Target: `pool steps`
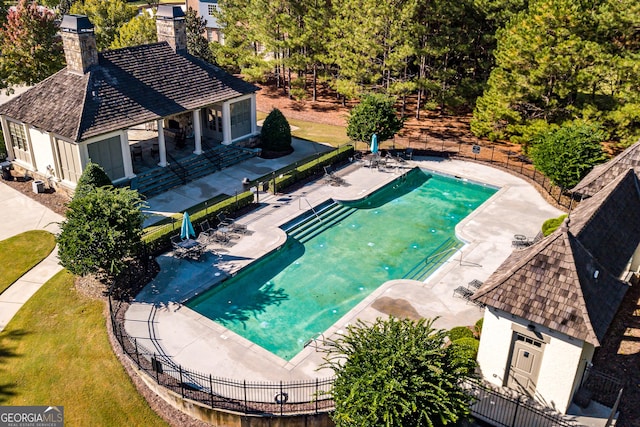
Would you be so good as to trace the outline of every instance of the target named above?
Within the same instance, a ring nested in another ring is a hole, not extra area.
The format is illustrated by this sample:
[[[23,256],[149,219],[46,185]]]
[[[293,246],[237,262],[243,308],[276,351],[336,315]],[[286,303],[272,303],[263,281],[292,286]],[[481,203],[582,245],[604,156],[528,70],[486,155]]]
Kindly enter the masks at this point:
[[[454,238],[449,238],[439,246],[426,257],[415,265],[402,279],[408,279],[422,281],[427,277],[435,270],[439,267],[459,249],[464,244]]]
[[[331,203],[321,205],[315,208],[315,214],[307,215],[300,220],[294,221],[290,223],[283,225],[282,228],[290,237],[296,239],[302,243],[306,242],[320,233],[334,225],[355,212],[355,208],[345,206],[331,200]]]

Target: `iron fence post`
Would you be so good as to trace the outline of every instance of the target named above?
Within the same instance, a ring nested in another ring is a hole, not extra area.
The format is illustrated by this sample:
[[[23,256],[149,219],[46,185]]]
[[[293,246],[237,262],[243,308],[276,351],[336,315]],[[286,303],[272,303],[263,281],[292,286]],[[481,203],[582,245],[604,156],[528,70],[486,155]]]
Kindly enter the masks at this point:
[[[155,352],[153,355],[153,359],[156,360],[156,370],[155,368],[156,376],[156,381],[159,385],[160,384],[159,377],[159,372],[158,365],[157,365],[159,362],[157,358]]]
[[[317,377],[316,376],[315,383],[315,413],[318,414],[319,407],[318,409],[318,404],[319,398],[318,400],[319,392],[319,382]]]
[[[210,399],[212,410],[214,406],[213,395],[212,377],[210,373],[209,376],[210,394]]]
[[[247,395],[246,381],[247,380],[243,380],[244,401],[245,414],[246,413],[248,413]]]
[[[283,413],[283,407],[284,401],[285,399],[281,396],[284,396],[283,392],[282,381],[281,379],[279,384],[280,388],[280,400],[279,405],[280,403],[280,414],[282,417]]]
[[[495,146],[492,145],[491,157],[490,162],[491,163],[493,162],[494,154]]]
[[[520,396],[517,397],[516,405],[514,410],[514,414],[513,419],[511,425],[511,427],[517,427],[516,424],[516,422],[518,411],[520,404]]]
[[[139,356],[137,344],[137,339],[134,338],[134,343],[136,358],[137,365],[140,366]]]
[[[183,378],[182,369],[181,365],[178,365],[180,380],[181,395],[183,399],[185,396],[184,389],[184,385]]]
[[[506,168],[508,169],[509,161],[509,159],[510,157],[508,153],[507,154]]]

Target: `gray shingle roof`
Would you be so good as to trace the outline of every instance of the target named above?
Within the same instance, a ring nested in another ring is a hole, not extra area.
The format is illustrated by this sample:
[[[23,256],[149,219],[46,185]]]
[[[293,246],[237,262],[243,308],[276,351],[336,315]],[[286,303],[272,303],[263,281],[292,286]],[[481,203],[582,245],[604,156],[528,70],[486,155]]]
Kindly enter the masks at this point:
[[[585,201],[570,214],[570,220],[552,234],[526,249],[513,252],[475,294],[472,298],[489,306],[515,315],[578,339],[597,345],[601,342],[629,286],[619,279],[640,241],[640,192],[638,179],[631,169],[625,174],[621,175],[595,196]]]
[[[617,156],[606,163],[594,167],[571,191],[586,196],[592,196],[614,179],[620,175],[625,173],[629,168],[634,168],[636,173],[640,174],[640,141],[638,141]]]
[[[28,123],[38,128],[78,141],[152,120],[199,108],[256,91],[257,87],[231,75],[216,67],[189,55],[177,55],[166,42],[163,42],[103,52],[99,54],[99,64],[84,75],[73,74],[65,69],[48,78],[31,89],[0,107],[0,114]]]

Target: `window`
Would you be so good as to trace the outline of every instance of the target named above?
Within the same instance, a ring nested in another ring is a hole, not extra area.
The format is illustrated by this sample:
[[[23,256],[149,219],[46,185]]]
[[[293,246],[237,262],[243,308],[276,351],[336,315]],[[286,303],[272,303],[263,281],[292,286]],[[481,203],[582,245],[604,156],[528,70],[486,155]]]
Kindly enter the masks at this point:
[[[29,153],[29,148],[28,143],[23,125],[19,123],[7,121],[12,146],[14,154],[17,159],[29,164],[31,163],[31,159]]]
[[[246,99],[234,103],[230,105],[231,135],[231,139],[233,140],[251,133],[251,99]]]
[[[55,139],[60,165],[60,178],[72,182],[77,182],[82,172],[82,169],[80,165],[77,145],[69,142],[58,139]]]
[[[211,16],[215,16],[216,11],[217,13],[218,7],[217,2],[214,4],[208,4],[208,15]]]

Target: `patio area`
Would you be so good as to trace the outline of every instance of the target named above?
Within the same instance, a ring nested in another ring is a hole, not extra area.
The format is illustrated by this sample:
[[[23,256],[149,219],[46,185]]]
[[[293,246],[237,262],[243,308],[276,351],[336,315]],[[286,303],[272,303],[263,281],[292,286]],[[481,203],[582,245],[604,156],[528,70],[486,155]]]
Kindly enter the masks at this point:
[[[439,317],[435,327],[447,328],[475,323],[483,314],[482,309],[454,295],[453,290],[472,281],[486,279],[509,254],[514,234],[535,235],[543,221],[561,213],[546,203],[536,190],[524,181],[507,173],[478,164],[454,160],[423,158],[407,162],[401,166],[381,170],[362,167],[363,163],[353,163],[335,173],[345,181],[343,185],[329,185],[325,179],[308,184],[292,193],[284,195],[260,194],[260,208],[237,220],[249,229],[248,235],[236,236],[232,245],[212,247],[221,256],[205,253],[200,261],[179,259],[168,253],[158,258],[162,270],[155,280],[138,295],[126,314],[125,326],[128,333],[144,346],[170,358],[177,364],[196,371],[223,377],[256,381],[303,380],[328,377],[333,373],[317,369],[322,363],[322,354],[316,350],[321,341],[314,341],[289,361],[280,358],[182,305],[189,298],[202,292],[265,254],[282,246],[287,236],[278,226],[297,216],[303,211],[329,198],[345,200],[361,198],[394,179],[409,168],[416,166],[502,187],[496,194],[457,225],[455,234],[467,244],[425,281],[395,280],[384,283],[324,333],[325,338],[341,332],[344,327],[358,319],[369,321],[390,315],[403,316]]]

